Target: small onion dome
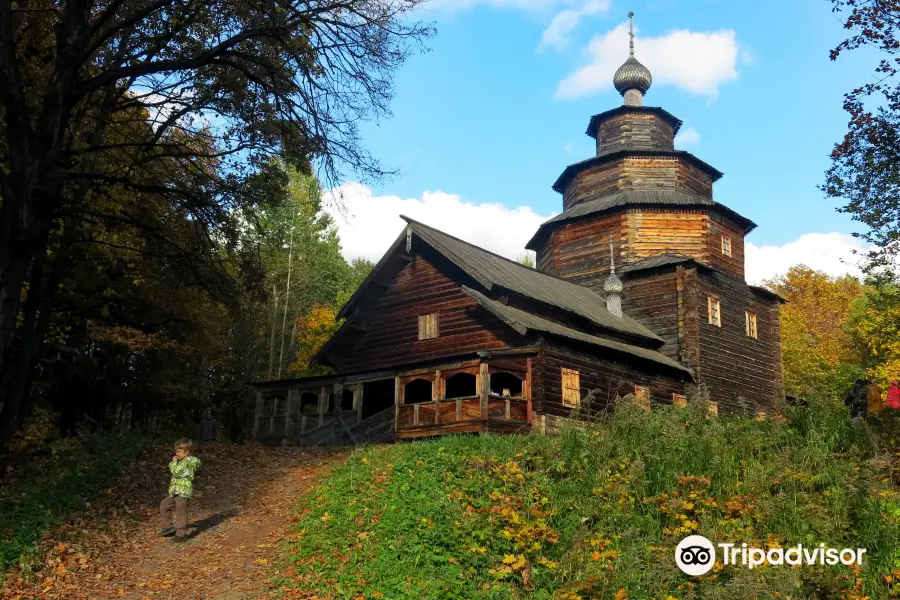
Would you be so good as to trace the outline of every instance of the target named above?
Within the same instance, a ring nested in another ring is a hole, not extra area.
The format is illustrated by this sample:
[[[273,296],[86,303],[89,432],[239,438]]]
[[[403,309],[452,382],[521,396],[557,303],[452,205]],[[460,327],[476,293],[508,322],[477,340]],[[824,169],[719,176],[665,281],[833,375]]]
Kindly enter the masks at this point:
[[[630,89],[636,89],[640,91],[642,95],[646,94],[652,83],[652,77],[650,71],[633,56],[630,56],[626,61],[616,72],[613,79],[614,86],[618,92],[624,96],[626,91]]]
[[[607,294],[620,294],[623,290],[623,284],[615,273],[616,272],[611,272],[604,284],[603,290]]]

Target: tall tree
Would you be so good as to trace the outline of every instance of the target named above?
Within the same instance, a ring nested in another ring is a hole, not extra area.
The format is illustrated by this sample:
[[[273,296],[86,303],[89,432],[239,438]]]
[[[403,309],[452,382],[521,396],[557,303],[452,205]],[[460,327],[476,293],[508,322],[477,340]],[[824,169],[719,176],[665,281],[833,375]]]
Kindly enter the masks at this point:
[[[53,274],[66,267],[70,247],[81,226],[69,218],[82,212],[89,193],[152,194],[206,237],[210,245],[236,242],[231,215],[270,198],[284,181],[268,160],[277,154],[295,168],[308,170],[310,156],[330,182],[344,166],[372,179],[386,173],[361,145],[356,124],[362,119],[387,114],[393,72],[433,30],[408,17],[421,0],[225,0],[216,4],[194,0],[89,0],[81,3],[50,0],[0,0],[0,301],[0,444],[15,429],[22,407],[24,385],[15,374],[30,372],[44,333],[40,318],[53,310]],[[179,178],[161,176],[176,165]],[[27,286],[29,306],[21,307]],[[34,293],[33,283],[50,294]],[[121,219],[114,211],[103,219]]]
[[[861,371],[859,352],[848,325],[854,303],[862,294],[862,284],[851,276],[833,278],[824,273],[799,265],[790,268],[786,274],[765,283],[769,287],[788,301],[781,309],[781,330],[785,386],[787,394],[803,397],[826,394],[836,397],[841,395]]]
[[[849,117],[848,130],[841,142],[835,145],[831,155],[831,164],[822,188],[828,196],[847,203],[838,211],[847,213],[868,228],[858,236],[877,246],[868,256],[870,263],[868,269],[892,265],[900,247],[900,80],[896,77],[900,69],[900,11],[896,0],[832,0],[833,12],[841,14],[850,36],[831,51],[831,60],[836,60],[845,52],[861,48],[874,48],[883,55],[874,72],[874,78],[845,94],[843,106]]]

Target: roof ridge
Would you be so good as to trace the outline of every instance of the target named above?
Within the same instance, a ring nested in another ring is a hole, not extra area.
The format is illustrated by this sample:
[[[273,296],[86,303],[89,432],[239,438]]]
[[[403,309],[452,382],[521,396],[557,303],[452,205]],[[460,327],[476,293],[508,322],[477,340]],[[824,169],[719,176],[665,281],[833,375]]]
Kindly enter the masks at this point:
[[[400,217],[407,221],[439,233],[459,242],[524,269],[556,281],[562,282],[566,284],[578,287],[592,293],[602,300],[606,298],[601,296],[591,288],[544,272],[527,266],[462,239],[456,237],[443,231],[401,214]]]

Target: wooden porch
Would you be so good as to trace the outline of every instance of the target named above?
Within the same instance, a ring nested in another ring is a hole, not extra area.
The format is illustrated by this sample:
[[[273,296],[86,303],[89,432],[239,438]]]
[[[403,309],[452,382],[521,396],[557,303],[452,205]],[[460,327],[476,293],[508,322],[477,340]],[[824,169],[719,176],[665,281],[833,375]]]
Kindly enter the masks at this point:
[[[496,431],[511,432],[530,430],[531,420],[531,358],[522,358],[460,363],[435,369],[421,369],[396,376],[396,411],[395,428],[397,440],[466,432]],[[423,397],[426,388],[431,394],[430,400]]]
[[[531,358],[517,356],[509,358],[489,358],[445,364],[440,366],[352,376],[291,380],[258,385],[253,436],[263,443],[307,446],[353,444],[435,436],[453,433],[492,431],[508,433],[530,430],[532,419]]]

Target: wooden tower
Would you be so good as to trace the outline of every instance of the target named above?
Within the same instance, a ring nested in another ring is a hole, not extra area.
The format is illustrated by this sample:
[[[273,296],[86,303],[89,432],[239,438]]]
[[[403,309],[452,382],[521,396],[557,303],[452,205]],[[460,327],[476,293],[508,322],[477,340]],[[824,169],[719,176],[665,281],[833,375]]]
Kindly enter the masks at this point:
[[[563,196],[563,213],[545,222],[526,246],[536,252],[538,270],[590,287],[600,294],[609,271],[613,251],[623,279],[622,306],[625,312],[668,341],[661,351],[689,367],[710,392],[713,400],[728,408],[767,412],[774,400],[783,397],[779,311],[781,299],[765,289],[748,285],[744,279],[744,238],[756,225],[750,220],[713,199],[713,185],[723,174],[691,153],[674,149],[674,138],[683,122],[662,108],[643,106],[643,98],[653,81],[650,72],[634,57],[634,41],[631,33],[630,56],[614,75],[614,85],[624,98],[623,105],[591,117],[586,133],[596,141],[596,156],[567,167],[552,187]]]

